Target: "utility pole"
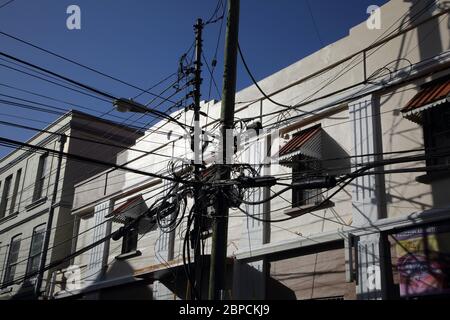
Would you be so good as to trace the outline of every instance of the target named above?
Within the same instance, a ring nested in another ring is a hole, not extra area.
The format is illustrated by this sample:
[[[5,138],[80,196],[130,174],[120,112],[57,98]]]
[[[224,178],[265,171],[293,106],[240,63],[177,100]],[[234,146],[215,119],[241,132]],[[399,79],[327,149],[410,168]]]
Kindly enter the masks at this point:
[[[200,182],[201,180],[200,173],[200,169],[202,165],[202,148],[201,141],[202,129],[200,123],[200,110],[201,88],[202,79],[201,76],[201,69],[202,65],[201,61],[202,55],[202,37],[203,23],[202,19],[198,19],[194,27],[195,31],[196,55],[194,75],[194,129],[193,140],[194,144],[193,148],[194,156],[194,174],[196,182]],[[200,196],[201,186],[197,183],[194,188],[195,209],[194,212],[194,228],[191,235],[193,250],[194,248],[194,266],[195,280],[191,289],[197,290],[198,298],[201,299],[201,294],[202,290],[201,286],[203,262],[203,258],[201,255],[201,234],[203,227],[203,221],[201,207],[198,202]]]
[[[231,163],[231,159],[228,148],[234,148],[234,140],[232,136],[229,142],[226,135],[234,126],[236,83],[237,55],[239,20],[239,12],[240,0],[228,0],[227,28],[226,32],[225,55],[221,111],[222,157],[222,164],[219,166],[220,180],[229,180],[231,177],[230,167],[226,165]],[[210,270],[209,293],[209,299],[214,300],[223,300],[225,296],[227,243],[229,205],[225,195],[229,191],[228,187],[224,187],[218,195],[216,203],[215,213],[213,219],[213,227]]]
[[[57,201],[58,189],[61,171],[62,159],[65,145],[67,138],[64,134],[60,136],[59,143],[59,153],[57,163],[57,167],[51,202],[50,205],[48,218],[46,228],[39,265],[39,272],[36,279],[34,287],[34,293],[37,300],[39,298],[42,284],[42,280],[44,275],[44,270],[46,262],[52,227],[56,201]]]

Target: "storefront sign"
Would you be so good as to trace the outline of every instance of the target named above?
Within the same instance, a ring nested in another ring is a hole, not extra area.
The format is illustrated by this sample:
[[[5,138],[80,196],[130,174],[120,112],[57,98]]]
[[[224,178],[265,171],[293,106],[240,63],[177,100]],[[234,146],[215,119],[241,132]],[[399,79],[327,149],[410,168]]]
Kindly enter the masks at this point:
[[[443,226],[432,226],[412,229],[396,234],[394,237],[398,261],[397,266],[400,278],[400,296],[405,297],[450,293],[450,225]]]

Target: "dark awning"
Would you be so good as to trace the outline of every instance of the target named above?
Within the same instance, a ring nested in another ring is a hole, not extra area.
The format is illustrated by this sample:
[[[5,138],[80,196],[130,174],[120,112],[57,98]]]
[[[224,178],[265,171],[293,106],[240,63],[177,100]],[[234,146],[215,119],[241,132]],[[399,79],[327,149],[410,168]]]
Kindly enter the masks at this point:
[[[121,223],[125,223],[128,218],[136,218],[142,211],[142,205],[146,205],[141,194],[128,199],[104,218],[112,218],[113,222]]]
[[[405,107],[401,110],[405,117],[415,122],[421,122],[421,112],[428,109],[441,105],[449,101],[450,87],[450,78],[446,77],[445,79],[438,80],[430,83],[424,86],[421,91],[414,96]]]
[[[293,158],[294,156],[301,155],[312,158],[319,159],[321,158],[321,134],[322,132],[321,123],[310,128],[301,131],[293,135],[292,139],[285,145],[280,149],[279,154],[279,162],[287,162]]]

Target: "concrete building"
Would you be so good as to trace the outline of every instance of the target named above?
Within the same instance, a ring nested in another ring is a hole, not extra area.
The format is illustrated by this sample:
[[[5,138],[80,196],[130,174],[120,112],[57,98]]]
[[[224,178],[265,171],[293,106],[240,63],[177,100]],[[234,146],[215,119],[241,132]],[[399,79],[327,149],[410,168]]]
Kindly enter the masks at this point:
[[[291,190],[269,200],[272,194],[283,190],[283,186],[257,189],[246,197],[253,202],[268,200],[259,205],[241,205],[241,209],[253,216],[275,221],[294,216],[290,221],[262,222],[245,215],[238,208],[230,211],[227,254],[229,264],[227,298],[240,299],[393,299],[448,294],[449,282],[448,276],[450,199],[448,195],[448,156],[444,151],[449,145],[449,91],[448,68],[450,64],[449,9],[445,2],[392,0],[380,8],[381,28],[370,28],[365,21],[351,29],[346,37],[259,82],[260,87],[274,100],[293,108],[283,108],[269,101],[253,85],[236,94],[236,120],[261,121],[264,130],[235,154],[235,163],[250,163],[261,175],[273,175],[288,184],[308,172],[322,172],[328,175],[347,176],[346,183],[329,190]],[[50,295],[55,298],[108,299],[186,299],[186,283],[181,254],[185,221],[169,234],[145,224],[119,241],[110,240],[75,258],[71,266],[56,271]],[[77,184],[72,214],[79,219],[76,249],[80,249],[120,228],[125,218],[144,212],[162,197],[170,184],[161,180],[115,170],[108,170]],[[149,172],[170,175],[170,161],[188,159],[190,144],[178,126],[162,122],[157,125],[170,132],[165,139],[149,131],[134,147],[148,152],[125,151],[118,155],[118,163]],[[202,109],[209,117],[203,117],[202,126],[213,133],[218,133],[216,120],[220,114],[220,104],[213,101],[202,104]],[[213,166],[217,140],[213,138],[204,155],[207,166]],[[192,111],[174,112],[190,123]],[[205,253],[210,254],[211,238],[206,240]],[[376,163],[383,164],[361,171],[364,165]],[[279,134],[274,140],[271,133],[275,128]],[[206,266],[203,271],[207,280],[209,270]]]
[[[32,150],[21,148],[10,153],[0,160],[0,267],[0,299],[18,298],[29,299],[34,297],[35,276],[23,278],[38,271],[42,255],[46,251],[46,265],[65,257],[72,251],[74,218],[71,213],[74,196],[74,185],[104,170],[105,166],[63,158],[58,168],[58,156],[43,150]],[[27,143],[48,149],[116,163],[116,153],[133,144],[142,133],[138,130],[76,111],[72,111],[62,116],[42,131],[33,136]],[[50,271],[43,273],[42,284],[38,290],[39,294],[48,290]],[[49,232],[47,251],[44,247],[47,232]],[[49,219],[50,211],[53,206],[53,219]],[[71,261],[67,261],[62,265],[69,265]],[[52,199],[55,191],[57,197]]]

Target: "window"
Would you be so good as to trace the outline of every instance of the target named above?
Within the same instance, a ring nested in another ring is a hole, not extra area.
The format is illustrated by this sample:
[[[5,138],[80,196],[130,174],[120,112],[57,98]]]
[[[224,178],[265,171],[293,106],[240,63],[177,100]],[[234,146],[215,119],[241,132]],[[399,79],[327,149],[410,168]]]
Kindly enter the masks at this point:
[[[4,188],[2,194],[0,206],[0,218],[3,218],[6,214],[8,204],[10,197],[10,190],[12,179],[12,175],[11,175],[7,177],[4,184]]]
[[[43,224],[34,228],[31,243],[29,256],[27,264],[27,268],[26,273],[29,274],[35,272],[39,270],[39,265],[41,257],[45,232],[45,224]]]
[[[138,228],[139,227],[135,226],[131,228],[124,234],[122,244],[122,254],[131,253],[137,251],[138,235]],[[130,222],[134,220],[130,218],[127,218],[126,224],[130,223]]]
[[[128,199],[104,218],[113,217],[112,221],[125,225],[118,230],[121,237],[113,238],[116,242],[122,237],[122,243],[121,254],[115,258],[121,260],[139,256],[143,253],[136,249],[138,245],[139,231],[146,233],[152,231],[154,225],[145,218],[139,222],[139,225],[131,224],[141,213],[146,211],[148,208],[141,194]]]
[[[10,214],[13,214],[15,211],[16,201],[19,187],[21,178],[22,169],[19,169],[16,174],[16,175],[13,192],[11,199],[10,212]]]
[[[306,190],[298,188],[292,188],[292,207],[294,208],[303,206],[308,205],[314,205],[321,202],[319,195],[322,190],[318,189]],[[304,178],[306,174],[312,170],[316,170],[320,169],[320,161],[313,159],[300,155],[301,156],[297,156],[293,163],[293,183],[297,182]]]
[[[423,117],[424,120],[423,124],[425,144],[425,148],[431,150],[430,153],[447,151],[450,147],[450,112],[449,103],[448,103],[423,111]],[[446,165],[450,164],[450,156],[443,156],[439,157],[430,158],[426,161],[428,166],[439,165]]]
[[[33,199],[35,201],[41,199],[43,196],[45,179],[47,171],[48,153],[41,155],[39,159],[38,169],[36,179],[34,192]]]
[[[19,255],[21,242],[21,235],[18,235],[12,238],[10,246],[6,265],[6,269],[4,279],[4,284],[14,280],[15,273]]]

